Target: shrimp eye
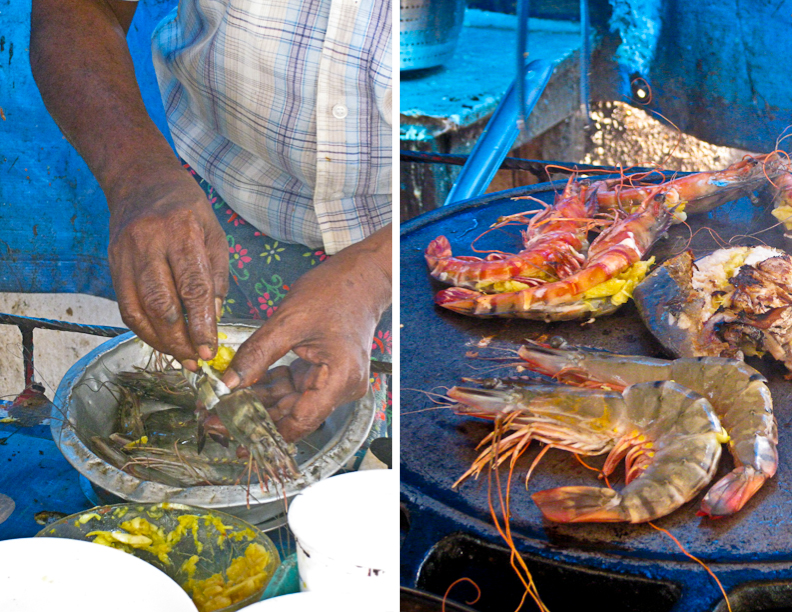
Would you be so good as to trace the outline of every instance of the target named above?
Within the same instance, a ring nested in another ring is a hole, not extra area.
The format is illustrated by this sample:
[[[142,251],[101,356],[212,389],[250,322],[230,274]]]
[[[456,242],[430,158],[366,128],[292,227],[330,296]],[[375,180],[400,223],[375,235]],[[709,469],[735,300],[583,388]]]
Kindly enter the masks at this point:
[[[567,341],[563,337],[559,336],[553,336],[546,341],[550,347],[554,349],[561,349],[567,346]]]

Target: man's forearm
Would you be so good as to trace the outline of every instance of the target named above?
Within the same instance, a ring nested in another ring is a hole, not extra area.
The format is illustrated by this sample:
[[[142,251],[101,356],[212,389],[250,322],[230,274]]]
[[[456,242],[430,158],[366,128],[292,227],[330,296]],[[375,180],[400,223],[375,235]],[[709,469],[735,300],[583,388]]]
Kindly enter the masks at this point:
[[[135,3],[107,0],[33,0],[31,19],[31,67],[47,108],[65,135],[85,160],[103,189],[109,202],[123,198],[126,191],[133,187],[137,177],[145,176],[156,167],[159,171],[180,170],[179,163],[167,142],[150,118],[142,101],[125,35],[132,18]]]

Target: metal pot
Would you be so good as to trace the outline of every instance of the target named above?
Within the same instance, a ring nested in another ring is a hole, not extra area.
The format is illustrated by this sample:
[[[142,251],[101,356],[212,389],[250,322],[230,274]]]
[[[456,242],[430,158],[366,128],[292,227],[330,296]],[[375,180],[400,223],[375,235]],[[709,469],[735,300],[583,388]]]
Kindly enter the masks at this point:
[[[247,486],[196,486],[180,488],[137,478],[111,465],[90,450],[90,437],[107,436],[112,432],[118,406],[111,384],[117,372],[145,366],[149,362],[153,350],[130,332],[105,342],[73,365],[62,380],[56,393],[51,425],[53,439],[67,460],[96,487],[128,501],[150,503],[171,502],[224,511],[266,528],[273,528],[285,523],[285,498],[290,498],[307,486],[332,475],[348,461],[364,442],[371,428],[375,414],[373,398],[370,394],[359,401],[338,407],[319,429],[298,443],[297,460],[302,476],[285,484],[285,490],[270,486],[269,493],[262,493],[257,485],[251,485],[249,495],[249,508]],[[255,325],[219,325],[219,330],[228,337],[222,343],[237,348],[255,329]],[[297,357],[290,353],[274,365],[286,365]]]
[[[444,64],[452,57],[462,28],[466,0],[400,0],[400,70],[404,71],[435,67]]]

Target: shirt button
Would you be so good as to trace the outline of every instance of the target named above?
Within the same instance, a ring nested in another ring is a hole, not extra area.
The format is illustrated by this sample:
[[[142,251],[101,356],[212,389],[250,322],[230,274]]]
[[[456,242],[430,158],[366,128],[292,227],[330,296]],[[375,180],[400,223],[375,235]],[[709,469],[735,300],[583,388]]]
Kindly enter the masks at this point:
[[[333,107],[332,112],[333,116],[338,119],[344,119],[348,114],[348,108],[342,104],[338,104]]]

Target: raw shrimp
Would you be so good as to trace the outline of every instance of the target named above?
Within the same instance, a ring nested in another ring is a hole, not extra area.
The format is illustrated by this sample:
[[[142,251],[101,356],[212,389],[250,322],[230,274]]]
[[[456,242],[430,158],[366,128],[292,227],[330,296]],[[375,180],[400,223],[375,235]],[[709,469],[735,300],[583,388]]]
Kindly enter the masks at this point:
[[[587,294],[640,262],[642,257],[670,225],[673,210],[666,207],[661,201],[649,196],[639,210],[615,223],[600,234],[590,247],[587,262],[581,270],[562,280],[514,292],[488,295],[462,288],[450,288],[440,292],[434,300],[438,305],[463,314],[474,316],[490,316],[515,317],[549,321],[576,319],[604,315],[614,311],[624,302],[610,298],[613,293],[597,294]]]
[[[235,440],[246,448],[250,454],[261,479],[263,474],[263,485],[267,486],[269,481],[273,480],[282,485],[284,481],[300,477],[300,471],[293,457],[296,453],[294,445],[286,443],[276,428],[268,412],[254,392],[249,389],[239,389],[221,397],[214,409]]]
[[[529,369],[555,378],[567,384],[589,386],[600,385],[616,391],[637,382],[672,380],[706,397],[711,403],[729,437],[729,447],[736,468],[712,486],[702,501],[702,514],[713,517],[729,515],[739,511],[767,480],[773,477],[778,465],[777,426],[773,411],[772,398],[764,377],[754,369],[739,360],[714,357],[686,358],[673,361],[574,348],[555,349],[533,344],[521,347],[519,354]]]
[[[663,183],[656,197],[661,197],[669,207],[677,206],[687,214],[705,213],[727,202],[733,201],[764,185],[787,170],[788,161],[779,157],[775,152],[767,155],[756,157],[747,156],[723,170],[695,173]],[[634,186],[623,183],[610,191],[601,189],[597,194],[598,205],[600,210],[623,208],[628,210],[644,201],[656,186]]]
[[[118,434],[111,434],[109,438],[95,436],[91,438],[91,447],[94,452],[113,465],[141,480],[154,481],[174,487],[181,488],[191,486],[216,485],[235,485],[248,473],[247,460],[238,459],[233,452],[227,454],[221,446],[210,446],[199,454],[196,449],[194,437],[169,446],[156,446],[149,444],[139,444]]]
[[[466,256],[452,256],[451,246],[445,236],[440,236],[431,242],[424,253],[431,275],[438,280],[457,286],[490,292],[495,283],[515,279],[528,284],[540,283],[565,277],[579,269],[585,258],[584,254],[588,246],[587,234],[592,218],[597,211],[596,188],[587,190],[587,183],[574,182],[571,177],[562,194],[552,206],[532,218],[523,234],[524,249],[517,254],[506,256],[490,256],[486,259]]]
[[[222,385],[218,376],[208,365],[204,365],[201,374],[175,369],[171,365],[157,360],[153,370],[139,368],[134,371],[119,373],[116,380],[119,390],[119,407],[115,433],[106,438],[94,437],[92,441],[94,450],[116,466],[142,479],[159,481],[172,486],[188,486],[204,484],[234,484],[247,471],[248,479],[255,469],[262,489],[272,480],[281,485],[286,481],[299,477],[300,471],[294,459],[296,448],[284,441],[259,398],[250,389],[239,389],[217,397],[215,385]],[[205,445],[207,435],[219,444]],[[229,437],[237,444],[229,446]]]
[[[497,434],[506,429],[515,430],[502,438],[490,436],[493,445],[484,451],[469,473],[477,474],[492,460],[501,463],[511,457],[514,462],[531,440],[538,440],[570,452],[593,455],[609,452],[603,471],[609,475],[624,457],[626,464],[626,484],[620,492],[604,487],[576,486],[556,488],[535,493],[532,498],[547,519],[559,522],[646,522],[669,514],[691,499],[711,481],[721,454],[722,427],[706,398],[672,381],[633,384],[621,393],[599,389],[580,389],[558,385],[531,386],[503,384],[497,389],[452,388],[447,395],[461,404],[455,408],[459,413],[495,420]]]

